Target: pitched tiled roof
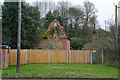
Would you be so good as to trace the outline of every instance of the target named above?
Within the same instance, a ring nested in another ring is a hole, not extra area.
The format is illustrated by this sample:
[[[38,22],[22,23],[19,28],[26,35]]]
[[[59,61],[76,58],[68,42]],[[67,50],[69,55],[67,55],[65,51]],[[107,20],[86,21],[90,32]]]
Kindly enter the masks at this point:
[[[48,37],[50,35],[54,35],[52,34],[57,33],[57,37],[58,36],[61,38],[67,38],[67,36],[66,36],[64,31],[63,30],[63,25],[62,27],[58,21],[57,19],[56,22],[57,27],[56,25],[55,27],[55,20],[54,20],[49,24],[48,29],[42,36],[43,37]]]
[[[50,27],[53,27],[55,23],[55,20],[54,20],[49,24],[48,29],[48,30],[52,28]],[[62,31],[63,29],[63,28],[60,24],[58,20],[56,20],[57,27],[59,27]]]

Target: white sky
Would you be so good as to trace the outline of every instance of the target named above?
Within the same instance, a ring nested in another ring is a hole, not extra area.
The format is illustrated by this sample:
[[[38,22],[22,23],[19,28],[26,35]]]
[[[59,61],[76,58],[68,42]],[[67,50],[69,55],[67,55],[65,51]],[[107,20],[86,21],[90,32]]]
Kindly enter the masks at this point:
[[[120,0],[90,0],[88,1],[93,2],[97,10],[98,10],[97,15],[98,16],[97,20],[98,20],[100,25],[102,26],[100,27],[104,29],[105,21],[107,21],[111,19],[112,17],[114,20],[114,14],[115,16],[114,11],[115,13],[115,8],[113,4],[115,1],[115,5],[116,3],[117,5]],[[64,0],[65,1],[71,2],[73,5],[78,4],[83,5],[84,0]],[[50,1],[48,2],[55,1],[53,2],[64,1],[62,0],[38,0],[36,1]],[[35,2],[36,0],[25,0],[27,2]],[[1,0],[2,2],[5,0]]]

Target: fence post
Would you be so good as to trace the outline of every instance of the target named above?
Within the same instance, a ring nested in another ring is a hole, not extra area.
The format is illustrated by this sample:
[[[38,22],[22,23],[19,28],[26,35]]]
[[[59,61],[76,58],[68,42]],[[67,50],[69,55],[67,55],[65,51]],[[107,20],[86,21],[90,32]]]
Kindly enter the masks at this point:
[[[103,49],[102,52],[102,65],[104,63],[103,54]]]
[[[68,49],[67,51],[67,64],[68,62]]]
[[[92,63],[92,51],[90,51],[91,55],[91,65]]]
[[[50,50],[49,48],[48,57],[48,63],[50,63]]]
[[[26,51],[26,62],[25,62],[27,65],[27,48]]]

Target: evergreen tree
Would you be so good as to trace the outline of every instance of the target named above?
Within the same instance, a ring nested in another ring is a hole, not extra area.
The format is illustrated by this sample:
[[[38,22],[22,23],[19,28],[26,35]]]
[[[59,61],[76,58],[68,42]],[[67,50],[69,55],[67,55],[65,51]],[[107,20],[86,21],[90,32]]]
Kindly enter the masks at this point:
[[[40,23],[40,13],[37,6],[28,6],[30,5],[24,2],[21,2],[21,8],[22,6],[21,13],[21,48],[33,48],[37,46],[37,45],[40,41],[40,36],[41,32],[40,30],[42,29],[37,30],[38,27],[41,28]],[[16,48],[17,46],[17,36],[18,20],[18,3],[16,2],[4,2],[3,6],[2,7],[2,25],[3,33],[7,35],[10,39],[10,44],[11,48]]]

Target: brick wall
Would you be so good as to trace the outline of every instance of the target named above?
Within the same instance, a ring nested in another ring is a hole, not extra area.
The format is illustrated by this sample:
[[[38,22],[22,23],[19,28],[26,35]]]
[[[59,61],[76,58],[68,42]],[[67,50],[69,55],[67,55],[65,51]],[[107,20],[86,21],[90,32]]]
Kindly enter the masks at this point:
[[[55,46],[56,45],[57,45],[57,49],[64,50],[68,49],[69,51],[70,47],[70,40],[68,39],[61,39],[57,41],[45,39],[41,41],[38,47],[41,48],[46,49],[50,49],[48,48],[53,49],[51,48],[52,44],[53,42]]]
[[[8,55],[8,49],[0,49],[0,58],[1,62],[0,63],[0,67],[1,69],[8,68],[8,62],[9,58],[8,60],[9,56],[8,58],[9,53]]]

